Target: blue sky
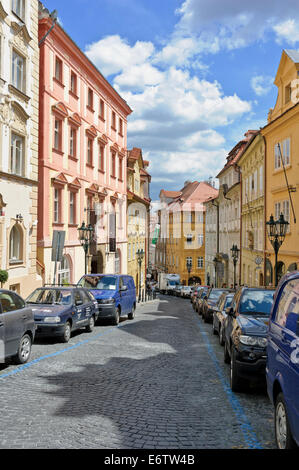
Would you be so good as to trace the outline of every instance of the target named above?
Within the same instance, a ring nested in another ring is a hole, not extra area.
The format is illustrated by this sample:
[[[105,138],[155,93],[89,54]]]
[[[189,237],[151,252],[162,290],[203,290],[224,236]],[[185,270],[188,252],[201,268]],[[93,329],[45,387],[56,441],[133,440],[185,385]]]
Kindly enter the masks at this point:
[[[128,147],[141,147],[145,158],[151,161],[150,171],[152,178],[151,197],[156,202],[161,189],[180,189],[186,180],[203,180],[216,175],[224,164],[228,152],[248,129],[257,129],[266,124],[268,110],[275,105],[277,93],[273,82],[283,49],[297,49],[299,45],[299,11],[296,0],[253,0],[249,3],[231,0],[61,0],[47,0],[43,3],[50,11],[57,9],[63,27],[135,111],[129,119],[128,138]]]

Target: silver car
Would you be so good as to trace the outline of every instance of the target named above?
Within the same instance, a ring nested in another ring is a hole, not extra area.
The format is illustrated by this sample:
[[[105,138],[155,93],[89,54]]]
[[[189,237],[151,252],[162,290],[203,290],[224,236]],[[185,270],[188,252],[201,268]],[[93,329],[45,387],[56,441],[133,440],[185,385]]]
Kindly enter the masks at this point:
[[[5,363],[6,359],[13,358],[14,362],[18,364],[24,364],[29,360],[31,353],[31,349],[35,334],[35,325],[32,310],[19,295],[11,291],[0,289],[0,363]]]

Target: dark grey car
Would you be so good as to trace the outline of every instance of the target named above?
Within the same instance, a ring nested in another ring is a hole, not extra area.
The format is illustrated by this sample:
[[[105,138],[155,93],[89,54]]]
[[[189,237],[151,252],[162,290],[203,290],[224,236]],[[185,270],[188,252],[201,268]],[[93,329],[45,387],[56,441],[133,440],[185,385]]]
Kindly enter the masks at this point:
[[[13,358],[14,362],[21,364],[26,363],[30,357],[31,349],[35,334],[35,327],[32,309],[26,305],[25,301],[20,296],[14,292],[1,289],[0,292],[0,362],[3,363],[9,358]]]

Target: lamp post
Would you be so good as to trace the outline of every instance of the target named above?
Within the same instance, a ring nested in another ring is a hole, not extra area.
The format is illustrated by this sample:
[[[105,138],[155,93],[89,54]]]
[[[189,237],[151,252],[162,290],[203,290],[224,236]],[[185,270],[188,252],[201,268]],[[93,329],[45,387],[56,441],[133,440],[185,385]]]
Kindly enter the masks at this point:
[[[215,287],[217,287],[217,270],[218,260],[216,256],[215,257],[213,260],[213,262],[215,269]]]
[[[190,274],[192,270],[192,260],[188,259],[187,260],[186,265],[188,273],[188,284],[189,286],[190,278]]]
[[[85,254],[85,274],[87,274],[87,259],[88,255],[89,247],[93,238],[94,233],[94,229],[92,225],[90,223],[88,226],[83,222],[81,227],[78,230],[80,243],[84,250]]]
[[[289,223],[284,218],[284,214],[283,216],[282,212],[279,218],[276,222],[272,214],[269,220],[266,224],[268,233],[268,237],[273,247],[275,254],[275,288],[278,284],[278,252],[284,241]]]
[[[143,249],[138,249],[136,253],[137,255],[137,260],[139,267],[139,288],[138,301],[140,304],[141,298],[141,275],[142,263],[145,253]]]
[[[233,285],[235,290],[236,286],[236,268],[239,257],[240,249],[238,249],[237,245],[233,245],[231,249],[233,262],[234,268],[234,283]]]

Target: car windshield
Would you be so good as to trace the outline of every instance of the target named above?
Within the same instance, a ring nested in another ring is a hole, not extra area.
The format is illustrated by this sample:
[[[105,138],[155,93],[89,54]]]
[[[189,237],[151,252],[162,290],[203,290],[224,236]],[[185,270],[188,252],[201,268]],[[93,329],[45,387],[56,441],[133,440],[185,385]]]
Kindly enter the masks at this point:
[[[212,290],[209,296],[208,300],[211,301],[217,301],[220,297],[223,292],[224,291],[218,290]]]
[[[115,276],[87,276],[83,278],[82,278],[79,284],[83,287],[91,289],[108,290],[116,290],[117,286],[117,277]]]
[[[240,303],[240,307],[239,312],[242,314],[251,313],[255,313],[265,315],[270,315],[271,310],[273,303],[273,295],[275,291],[269,290],[266,291],[262,290],[246,290],[243,294]]]
[[[231,306],[232,302],[234,296],[227,296],[225,300],[224,307],[224,309],[229,307]]]
[[[37,289],[25,300],[29,303],[37,304],[58,305],[68,305],[72,303],[72,294],[71,290],[47,289]]]

